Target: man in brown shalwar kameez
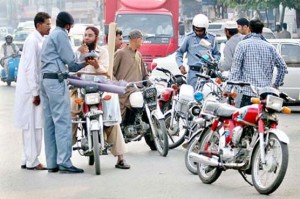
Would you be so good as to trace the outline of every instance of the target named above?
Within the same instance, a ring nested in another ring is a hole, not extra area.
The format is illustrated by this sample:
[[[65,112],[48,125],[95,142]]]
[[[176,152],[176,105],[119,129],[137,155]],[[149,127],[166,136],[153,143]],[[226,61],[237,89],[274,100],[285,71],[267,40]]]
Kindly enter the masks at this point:
[[[144,62],[143,62],[141,53],[137,50],[142,46],[143,41],[143,37],[142,33],[138,30],[134,30],[129,33],[129,43],[126,47],[122,49],[117,51],[114,56],[114,62],[113,75],[116,80],[124,80],[128,82],[135,82],[145,80],[147,80],[149,76],[144,66]],[[123,95],[119,96],[120,100],[120,104],[122,119],[124,120],[126,113],[127,108],[130,108],[129,95],[135,90],[131,88]]]

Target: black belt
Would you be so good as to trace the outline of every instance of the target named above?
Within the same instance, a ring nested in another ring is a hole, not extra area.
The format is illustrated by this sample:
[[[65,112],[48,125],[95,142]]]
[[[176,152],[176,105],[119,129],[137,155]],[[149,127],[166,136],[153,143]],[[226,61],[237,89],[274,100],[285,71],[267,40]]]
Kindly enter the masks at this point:
[[[200,72],[202,68],[201,66],[189,66],[189,68],[190,70]]]
[[[43,79],[61,79],[59,80],[63,79],[67,79],[68,78],[68,74],[66,73],[44,73],[43,75]]]

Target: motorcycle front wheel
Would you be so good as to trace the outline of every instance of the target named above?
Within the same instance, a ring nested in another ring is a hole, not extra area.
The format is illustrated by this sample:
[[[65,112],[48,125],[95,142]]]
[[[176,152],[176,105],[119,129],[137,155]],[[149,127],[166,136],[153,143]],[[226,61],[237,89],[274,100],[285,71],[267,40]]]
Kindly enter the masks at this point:
[[[165,122],[168,136],[169,148],[169,149],[173,149],[177,147],[183,143],[185,139],[185,135],[187,135],[188,131],[188,130],[183,128],[184,123],[184,119],[180,117],[173,117],[173,125],[172,127],[170,126],[171,122],[171,110],[165,114]]]
[[[99,136],[99,132],[97,131],[92,131],[93,141],[93,149],[94,155],[95,171],[96,175],[100,175],[101,174],[100,165],[100,151]]]
[[[276,135],[270,134],[268,142],[265,148],[265,154],[266,164],[264,165],[262,164],[260,154],[260,149],[259,144],[255,149],[254,154],[252,158],[252,180],[255,187],[258,192],[262,194],[269,194],[275,191],[279,187],[283,180],[285,176],[288,164],[288,149],[287,144],[280,141]]]
[[[206,184],[210,184],[214,182],[218,179],[222,172],[223,171],[219,168],[198,163],[197,165],[197,169],[198,175],[202,182]],[[219,133],[215,131],[213,132],[212,133],[210,129],[203,133],[200,138],[199,147],[201,151],[218,151],[220,136],[219,138]]]
[[[187,148],[185,155],[185,163],[186,167],[192,174],[196,175],[197,173],[197,163],[191,160],[190,155],[191,152],[198,153],[199,155],[200,149],[200,141],[199,143],[200,136],[199,136],[204,130],[202,129],[200,130],[198,130],[194,136],[191,139]]]
[[[167,156],[169,148],[167,133],[167,129],[166,128],[164,119],[157,119],[157,118],[153,116],[152,118],[154,127],[154,129],[152,129],[152,134],[155,145],[157,150],[161,156]]]

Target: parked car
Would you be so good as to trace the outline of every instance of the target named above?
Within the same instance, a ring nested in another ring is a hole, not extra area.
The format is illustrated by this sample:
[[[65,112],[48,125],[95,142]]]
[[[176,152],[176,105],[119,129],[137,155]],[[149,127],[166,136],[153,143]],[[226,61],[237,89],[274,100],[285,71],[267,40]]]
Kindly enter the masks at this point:
[[[295,100],[300,100],[300,81],[296,81],[300,79],[300,39],[270,39],[268,40],[272,45],[276,46],[275,47],[282,56],[286,63],[288,68],[288,74],[286,74],[284,81],[284,85],[278,89],[282,90],[281,91],[285,92],[291,97],[297,99]],[[277,74],[276,72],[274,75]]]
[[[216,37],[225,37],[224,28],[225,22],[212,22],[214,23],[209,23],[208,29],[207,30],[208,32],[216,35]],[[263,29],[263,33],[262,33],[265,38],[268,39],[274,39],[276,38],[274,34],[271,29],[264,27]]]

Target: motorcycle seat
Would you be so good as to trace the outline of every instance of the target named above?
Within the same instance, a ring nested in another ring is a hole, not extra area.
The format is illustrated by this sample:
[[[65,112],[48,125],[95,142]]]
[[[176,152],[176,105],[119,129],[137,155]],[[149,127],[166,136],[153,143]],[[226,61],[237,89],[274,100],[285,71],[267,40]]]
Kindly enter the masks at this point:
[[[208,113],[208,112],[213,115],[221,117],[231,117],[234,112],[238,110],[239,109],[235,107],[225,103],[221,103],[216,101],[207,101],[204,106],[204,110],[203,111]]]

